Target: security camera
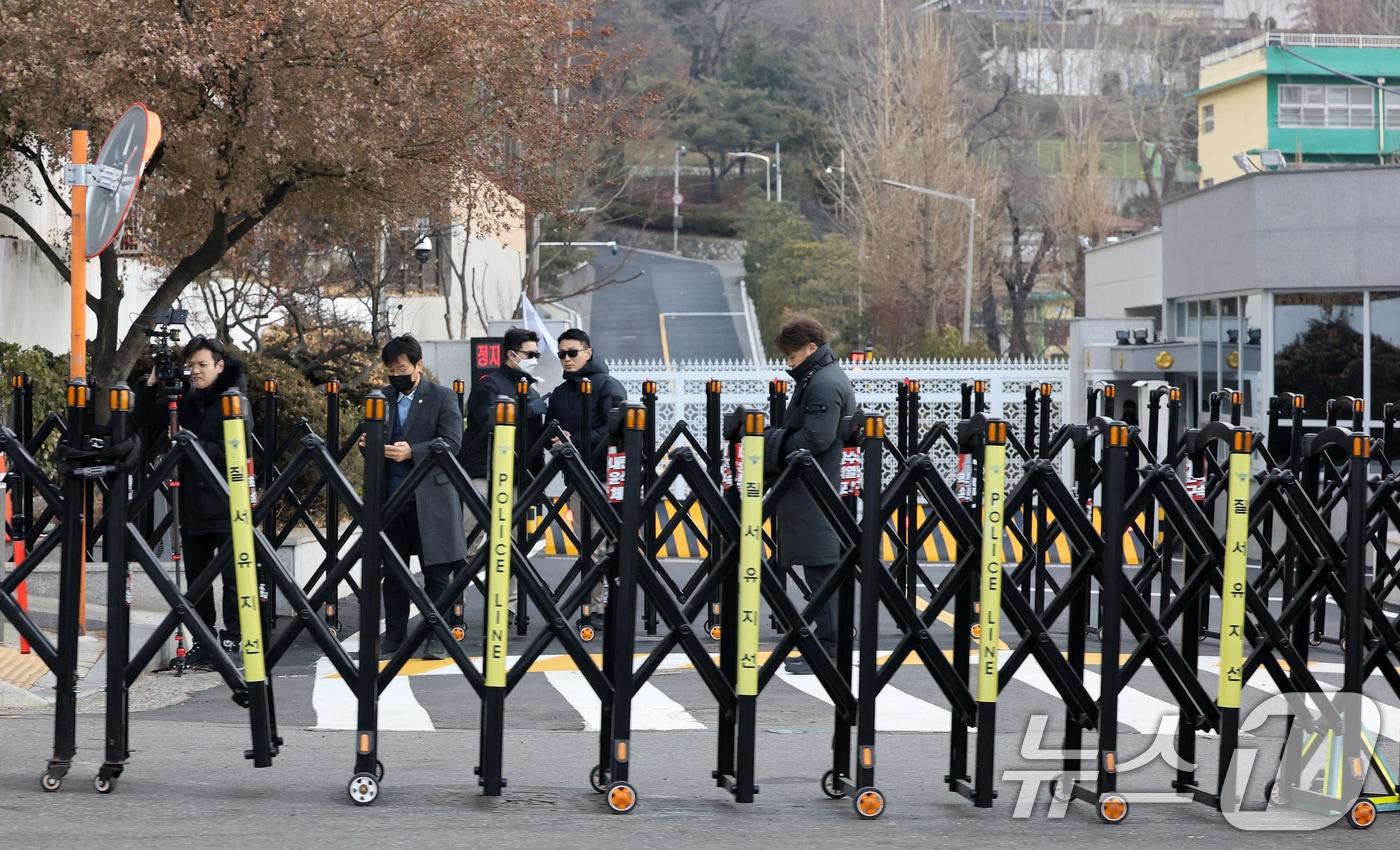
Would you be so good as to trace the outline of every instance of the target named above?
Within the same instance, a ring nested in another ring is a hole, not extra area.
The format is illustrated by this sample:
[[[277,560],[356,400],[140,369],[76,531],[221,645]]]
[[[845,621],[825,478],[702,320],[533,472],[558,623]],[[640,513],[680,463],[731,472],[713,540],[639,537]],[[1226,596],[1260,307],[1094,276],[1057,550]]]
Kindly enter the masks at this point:
[[[432,246],[429,237],[425,233],[414,246],[414,255],[420,265],[425,264],[428,260],[431,254]]]
[[[618,244],[614,241],[607,242],[611,255],[616,256],[619,252]]]

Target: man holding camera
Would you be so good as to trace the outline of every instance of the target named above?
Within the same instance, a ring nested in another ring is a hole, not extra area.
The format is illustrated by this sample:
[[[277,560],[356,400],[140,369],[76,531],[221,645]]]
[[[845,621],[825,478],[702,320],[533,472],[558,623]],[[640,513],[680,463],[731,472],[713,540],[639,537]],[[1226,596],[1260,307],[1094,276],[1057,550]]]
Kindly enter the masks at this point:
[[[443,439],[453,455],[461,450],[464,423],[455,393],[425,377],[421,345],[411,334],[392,339],[383,347],[381,358],[387,370],[390,387],[386,395],[385,454],[387,461],[385,499],[389,498],[407,478],[414,464],[428,461],[434,439]],[[405,564],[411,555],[419,556],[426,594],[437,603],[446,590],[456,570],[465,565],[466,554],[462,500],[445,472],[439,470],[423,478],[402,510],[385,524],[384,531]],[[409,612],[409,594],[396,578],[385,576],[383,590],[386,627],[381,649],[384,656],[398,652],[406,635]],[[448,655],[437,635],[429,635],[423,650],[423,658],[440,659]]]
[[[197,335],[183,349],[183,370],[167,358],[163,364],[160,357],[143,385],[138,385],[135,416],[138,427],[156,432],[166,430],[170,425],[169,404],[175,400],[178,427],[193,434],[217,471],[223,472],[225,460],[221,395],[231,388],[246,393],[245,366],[216,339]],[[198,474],[193,464],[181,463],[179,477],[179,530],[183,560],[190,578],[199,575],[214,558],[216,551],[230,540],[229,505],[221,492]],[[240,645],[237,593],[233,563],[231,559],[222,574],[222,609],[224,629],[218,631],[222,650],[239,663]],[[195,611],[213,630],[217,625],[212,587],[193,600]],[[186,665],[207,666],[213,649],[196,643],[185,656]],[[251,415],[247,404],[242,408],[251,434]]]

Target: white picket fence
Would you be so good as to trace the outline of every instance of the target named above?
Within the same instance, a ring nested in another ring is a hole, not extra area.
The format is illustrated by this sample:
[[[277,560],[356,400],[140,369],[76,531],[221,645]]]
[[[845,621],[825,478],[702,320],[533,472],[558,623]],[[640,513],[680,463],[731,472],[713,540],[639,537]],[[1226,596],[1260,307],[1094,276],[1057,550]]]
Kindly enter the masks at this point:
[[[987,412],[1005,418],[1018,434],[1025,428],[1025,387],[1052,386],[1052,430],[1060,425],[1067,400],[1069,364],[1065,361],[949,360],[878,360],[872,363],[841,363],[851,378],[858,404],[868,412],[884,414],[891,439],[897,441],[897,391],[906,378],[921,381],[920,433],[925,433],[936,422],[955,422],[959,417],[961,385],[979,379],[987,382]],[[657,433],[662,438],[679,422],[684,421],[703,439],[707,383],[713,379],[722,383],[722,406],[726,412],[741,404],[767,409],[769,384],[773,379],[789,379],[784,364],[778,361],[762,364],[734,361],[696,361],[668,364],[658,361],[610,362],[610,372],[625,385],[630,401],[640,401],[643,381],[654,380],[658,384]],[[957,462],[950,451],[936,451],[935,458],[946,474],[951,474]],[[1008,470],[1013,481],[1019,474],[1019,463]]]

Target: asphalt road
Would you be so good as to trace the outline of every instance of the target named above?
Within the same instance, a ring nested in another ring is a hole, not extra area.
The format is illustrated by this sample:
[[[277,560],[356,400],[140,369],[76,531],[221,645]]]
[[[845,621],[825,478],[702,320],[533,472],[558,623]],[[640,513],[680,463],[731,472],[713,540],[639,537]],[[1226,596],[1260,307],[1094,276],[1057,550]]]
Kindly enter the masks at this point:
[[[286,744],[270,770],[254,770],[241,754],[248,745],[247,718],[210,673],[205,691],[186,680],[178,704],[133,713],[133,758],[114,795],[98,796],[90,786],[102,753],[100,714],[81,715],[78,758],[60,793],[40,793],[36,782],[51,743],[51,720],[40,713],[0,718],[0,847],[144,847],[190,838],[212,848],[272,842],[299,847],[347,845],[400,846],[445,842],[514,847],[699,847],[738,841],[759,847],[926,846],[955,842],[984,848],[1073,844],[1076,848],[1231,848],[1250,840],[1209,809],[1170,798],[1171,771],[1163,757],[1173,749],[1157,722],[1175,711],[1176,699],[1150,666],[1134,676],[1120,703],[1120,788],[1134,800],[1129,821],[1104,827],[1082,801],[1062,810],[1051,804],[1048,783],[1025,784],[1025,771],[1053,776],[1060,762],[1036,751],[1057,746],[1064,708],[1035,676],[1018,677],[1003,691],[997,718],[997,803],[985,812],[947,790],[947,702],[921,664],[905,664],[879,700],[876,785],[888,796],[889,810],[877,823],[857,822],[847,801],[827,800],[816,782],[829,765],[833,709],[813,692],[814,677],[776,677],[759,696],[757,751],[759,795],[754,806],[737,805],[712,781],[719,711],[695,670],[683,662],[662,667],[634,702],[633,779],[642,801],[637,813],[613,817],[586,781],[597,756],[596,701],[579,687],[582,676],[554,643],[509,696],[505,742],[507,789],[499,800],[481,797],[474,778],[480,727],[479,701],[449,662],[414,661],[381,697],[381,756],[388,770],[379,802],[364,810],[349,805],[344,790],[352,768],[354,701],[304,635],[275,671],[276,712]],[[1400,818],[1387,814],[1366,834],[1338,825],[1321,831],[1269,836],[1273,846],[1395,847],[1400,838]],[[1255,802],[1280,745],[1279,723],[1254,729],[1243,745],[1257,749],[1261,764],[1249,782]],[[481,596],[469,595],[467,651],[480,655]],[[1202,782],[1214,781],[1217,741],[1200,740]],[[1328,683],[1338,682],[1335,648],[1323,646],[1314,654]],[[539,558],[536,565],[551,583],[562,579],[565,559]],[[892,623],[881,617],[879,646],[888,651],[899,639]],[[952,645],[949,624],[935,620],[930,629],[941,648]],[[352,630],[359,617],[352,602],[342,612]],[[1378,677],[1368,683],[1382,700],[1389,690]],[[676,562],[673,577],[684,583],[690,565]],[[1393,756],[1397,730],[1391,727],[1383,751]],[[1251,686],[1246,708],[1268,694]],[[637,653],[655,648],[655,638],[638,640]],[[527,640],[511,636],[511,654],[522,651]],[[1203,671],[1202,684],[1213,695],[1215,676]],[[776,641],[764,618],[763,646]],[[1046,725],[1043,740],[1033,734],[1040,717]],[[146,687],[162,687],[158,676],[141,680]]]
[[[592,295],[589,320],[590,335],[596,348],[607,360],[668,359],[672,361],[749,359],[751,354],[742,314],[741,304],[738,283],[743,267],[737,262],[704,262],[623,247],[617,257],[600,250],[592,261],[599,280],[616,280]]]

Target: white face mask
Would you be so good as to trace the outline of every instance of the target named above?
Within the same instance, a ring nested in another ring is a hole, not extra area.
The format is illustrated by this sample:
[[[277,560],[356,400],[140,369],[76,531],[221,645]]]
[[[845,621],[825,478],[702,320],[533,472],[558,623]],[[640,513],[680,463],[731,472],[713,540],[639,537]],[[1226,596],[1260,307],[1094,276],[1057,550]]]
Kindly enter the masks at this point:
[[[526,357],[520,359],[517,364],[518,368],[522,371],[528,374],[533,373],[537,368],[539,364],[539,358],[532,358]]]

